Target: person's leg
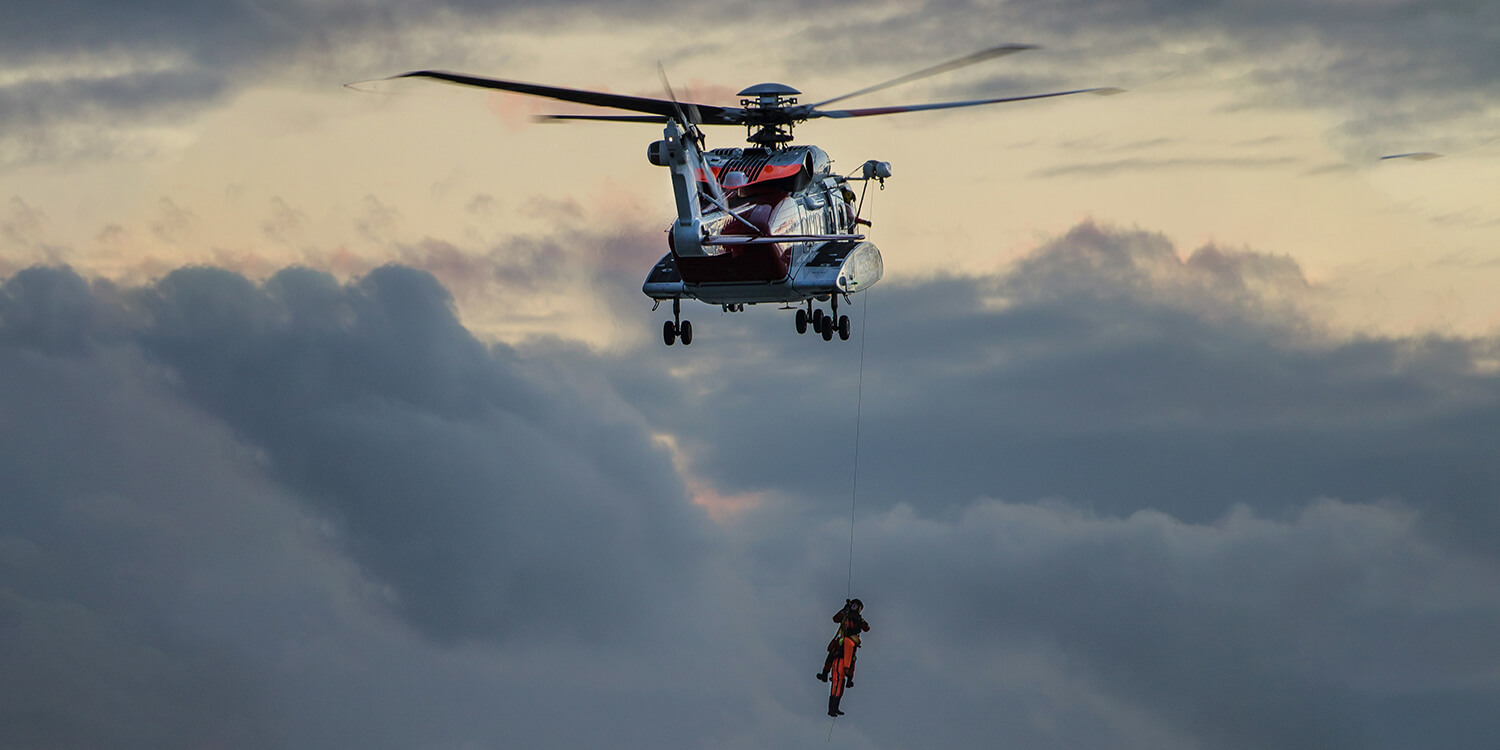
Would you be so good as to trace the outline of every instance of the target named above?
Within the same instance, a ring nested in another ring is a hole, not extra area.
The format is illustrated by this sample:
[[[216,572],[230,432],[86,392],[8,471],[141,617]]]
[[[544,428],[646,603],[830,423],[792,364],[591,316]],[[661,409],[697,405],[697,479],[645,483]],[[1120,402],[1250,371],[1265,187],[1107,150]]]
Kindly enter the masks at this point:
[[[816,676],[819,681],[826,682],[834,661],[837,657],[840,649],[839,638],[834,638],[830,643],[827,649],[828,653],[821,671]]]

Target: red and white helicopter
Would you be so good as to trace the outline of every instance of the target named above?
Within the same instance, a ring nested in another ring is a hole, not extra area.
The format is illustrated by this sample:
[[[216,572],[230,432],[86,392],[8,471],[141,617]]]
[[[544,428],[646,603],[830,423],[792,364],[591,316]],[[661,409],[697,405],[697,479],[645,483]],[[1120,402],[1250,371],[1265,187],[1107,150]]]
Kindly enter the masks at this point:
[[[810,119],[862,117],[1013,102],[1090,93],[1107,95],[1121,92],[1114,88],[1093,88],[973,100],[855,109],[824,109],[827,105],[1034,47],[1007,43],[814,104],[798,104],[799,91],[780,83],[763,83],[741,90],[739,108],[678,101],[662,73],[667,100],[531,84],[434,70],[409,72],[392,78],[423,78],[638,113],[631,115],[603,114],[544,115],[541,119],[664,123],[664,138],[649,145],[648,161],[670,169],[678,217],[668,229],[668,251],[649,273],[642,290],[657,303],[672,301],[673,319],[663,323],[664,343],[692,343],[692,323],[681,318],[681,301],[688,298],[719,305],[725,311],[743,311],[746,304],[775,303],[796,311],[795,322],[799,335],[810,327],[825,340],[850,338],[850,318],[838,313],[839,302],[877,283],[884,273],[880,251],[860,233],[863,191],[872,179],[883,185],[891,173],[889,162],[865,161],[857,174],[837,175],[825,150],[813,145],[790,145],[794,125]],[[741,125],[747,127],[748,147],[705,150],[704,125]],[[863,182],[859,196],[849,185]],[[829,302],[827,314],[814,303]]]

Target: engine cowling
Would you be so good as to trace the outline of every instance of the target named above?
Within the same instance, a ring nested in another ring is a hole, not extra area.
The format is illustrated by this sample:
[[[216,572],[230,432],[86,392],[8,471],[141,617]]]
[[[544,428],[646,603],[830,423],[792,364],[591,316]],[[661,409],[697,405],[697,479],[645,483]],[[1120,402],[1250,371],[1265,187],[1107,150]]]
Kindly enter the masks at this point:
[[[664,140],[659,140],[648,144],[647,153],[648,162],[653,165],[662,167],[669,166],[669,150],[670,144]]]

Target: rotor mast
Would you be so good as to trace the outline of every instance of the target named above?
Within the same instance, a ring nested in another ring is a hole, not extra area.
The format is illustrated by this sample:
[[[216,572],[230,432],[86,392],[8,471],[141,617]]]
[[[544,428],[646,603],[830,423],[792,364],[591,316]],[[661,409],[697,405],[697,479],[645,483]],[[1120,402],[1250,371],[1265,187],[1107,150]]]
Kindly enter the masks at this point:
[[[737,94],[744,112],[747,129],[747,141],[769,149],[778,149],[793,140],[792,128],[799,119],[794,111],[798,101],[796,97],[802,93],[788,85],[777,83],[762,83],[745,89]]]

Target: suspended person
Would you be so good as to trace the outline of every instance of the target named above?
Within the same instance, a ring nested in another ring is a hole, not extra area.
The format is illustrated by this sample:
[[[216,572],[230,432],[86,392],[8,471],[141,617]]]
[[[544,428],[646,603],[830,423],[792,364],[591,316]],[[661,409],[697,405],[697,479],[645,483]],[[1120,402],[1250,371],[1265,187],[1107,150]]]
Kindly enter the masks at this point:
[[[857,599],[847,599],[843,608],[833,615],[833,621],[839,624],[838,632],[830,642],[827,649],[828,653],[822,671],[816,675],[817,679],[824,682],[828,681],[829,673],[835,661],[843,654],[843,639],[850,639],[856,651],[851,657],[845,676],[845,688],[852,687],[855,661],[860,643],[860,633],[870,631],[870,626],[862,616],[863,603]]]

